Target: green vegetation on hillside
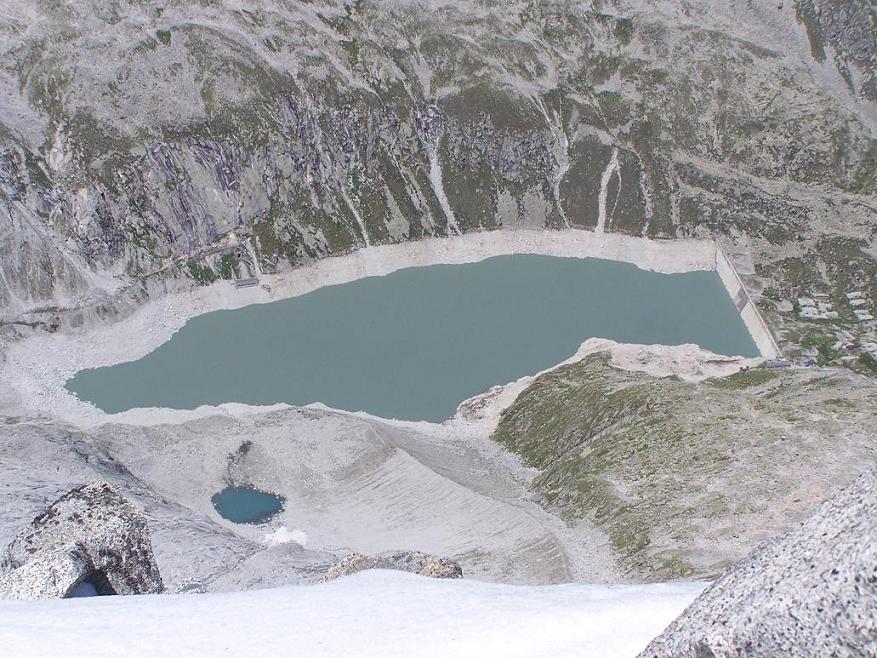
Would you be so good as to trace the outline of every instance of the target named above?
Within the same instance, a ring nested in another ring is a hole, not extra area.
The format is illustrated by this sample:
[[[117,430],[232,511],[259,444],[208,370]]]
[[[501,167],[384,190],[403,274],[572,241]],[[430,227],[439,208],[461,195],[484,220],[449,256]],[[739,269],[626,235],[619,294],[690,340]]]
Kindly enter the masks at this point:
[[[503,414],[493,438],[541,471],[531,485],[545,505],[572,523],[587,521],[606,533],[617,555],[620,568],[630,578],[656,580],[714,576],[763,538],[781,531],[803,515],[824,491],[877,462],[871,429],[877,425],[877,386],[872,381],[839,371],[758,368],[694,385],[672,377],[660,379],[611,367],[606,354],[598,354],[538,377]],[[800,490],[802,481],[810,483],[806,492]]]

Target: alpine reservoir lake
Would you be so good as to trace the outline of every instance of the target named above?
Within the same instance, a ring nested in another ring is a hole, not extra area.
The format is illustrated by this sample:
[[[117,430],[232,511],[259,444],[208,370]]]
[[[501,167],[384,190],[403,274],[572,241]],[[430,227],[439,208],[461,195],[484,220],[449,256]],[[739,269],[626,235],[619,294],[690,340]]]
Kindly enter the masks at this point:
[[[81,371],[66,383],[71,392],[111,414],[138,407],[190,408],[227,402],[304,405],[315,402],[350,411],[362,410],[381,417],[440,422],[452,416],[460,402],[487,389],[548,368],[570,357],[587,337],[605,337],[621,342],[672,345],[692,343],[722,355],[758,356],[758,350],[715,271],[668,274],[649,272],[623,262],[533,255],[509,255],[466,264],[417,267],[320,289],[298,297],[239,309],[210,312],[192,319],[168,341],[137,361]]]

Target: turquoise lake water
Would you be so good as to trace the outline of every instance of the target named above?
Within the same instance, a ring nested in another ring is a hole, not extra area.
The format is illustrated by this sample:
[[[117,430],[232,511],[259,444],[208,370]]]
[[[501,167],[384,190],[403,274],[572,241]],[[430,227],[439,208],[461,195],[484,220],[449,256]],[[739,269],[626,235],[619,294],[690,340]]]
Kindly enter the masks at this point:
[[[451,417],[460,402],[489,388],[550,367],[571,356],[585,339],[596,336],[624,342],[667,345],[694,343],[720,354],[757,356],[757,349],[715,271],[666,275],[641,270],[632,265],[613,261],[512,254],[469,264],[420,267],[324,288],[299,297],[230,311],[216,311],[193,318],[167,342],[137,361],[81,371],[66,384],[71,391],[110,414],[136,407],[194,408],[200,405],[233,402],[256,404],[321,402],[331,407],[400,419],[441,421]]]
[[[224,518],[236,523],[258,524],[266,522],[282,509],[284,500],[281,496],[246,486],[229,486],[212,496],[211,501],[219,514]]]

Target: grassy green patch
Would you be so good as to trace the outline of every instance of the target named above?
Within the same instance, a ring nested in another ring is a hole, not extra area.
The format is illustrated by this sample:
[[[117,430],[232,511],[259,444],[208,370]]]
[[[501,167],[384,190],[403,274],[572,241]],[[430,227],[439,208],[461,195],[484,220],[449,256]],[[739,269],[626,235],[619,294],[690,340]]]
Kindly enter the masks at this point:
[[[358,63],[360,54],[360,48],[358,40],[354,38],[352,39],[344,40],[339,43],[347,55],[350,65],[354,66]]]
[[[738,372],[727,377],[710,379],[706,381],[713,386],[722,389],[738,390],[760,385],[776,379],[779,375],[775,372],[763,367],[758,368],[753,368],[745,372]]]
[[[877,140],[871,140],[867,151],[854,176],[852,187],[852,191],[864,194],[873,193],[877,187]]]
[[[48,190],[52,184],[41,165],[41,159],[28,149],[24,149],[25,163],[31,183],[37,186]]]
[[[630,117],[631,104],[621,93],[612,91],[602,91],[597,95],[597,99],[604,117],[609,125],[616,126],[626,124]]]
[[[208,285],[214,282],[217,278],[217,276],[209,266],[203,266],[194,260],[187,261],[187,267],[189,274],[195,281],[201,285]]]
[[[811,54],[815,60],[821,63],[826,59],[825,43],[818,20],[818,14],[811,0],[795,0],[795,5],[796,15],[798,22],[804,25],[808,38],[810,44]]]
[[[625,45],[628,45],[632,40],[634,32],[634,24],[632,19],[624,17],[616,18],[615,26],[613,31],[615,36]]]
[[[815,451],[805,453],[799,442],[811,443],[813,414],[827,427],[818,433],[829,445],[847,440],[846,431],[867,424],[875,393],[851,378],[805,369],[777,370],[760,367],[695,384],[670,377],[660,379],[611,367],[604,353],[541,375],[503,412],[493,438],[541,471],[530,485],[543,504],[571,524],[589,523],[606,534],[621,573],[646,580],[716,576],[728,562],[729,552],[703,548],[704,532],[757,542],[759,532],[736,524],[738,517],[759,518],[777,491],[795,485],[796,472],[814,467]],[[767,520],[778,532],[783,526]]]
[[[860,373],[875,376],[877,376],[877,361],[868,353],[862,352],[858,356],[856,360],[854,369]]]
[[[235,257],[231,254],[223,254],[220,259],[219,268],[219,274],[220,278],[228,280],[233,278],[237,275],[238,266]]]

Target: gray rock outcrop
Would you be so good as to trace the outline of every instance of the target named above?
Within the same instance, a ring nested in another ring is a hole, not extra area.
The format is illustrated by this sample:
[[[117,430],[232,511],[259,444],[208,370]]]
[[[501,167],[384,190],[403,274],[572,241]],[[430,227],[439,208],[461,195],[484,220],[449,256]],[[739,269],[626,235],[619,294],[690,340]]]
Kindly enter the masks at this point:
[[[63,495],[16,535],[0,561],[0,598],[31,599],[68,598],[85,582],[97,595],[159,593],[163,590],[162,580],[155,562],[147,528],[146,517],[106,482],[95,482],[74,489]]]
[[[869,0],[797,0],[795,4],[796,17],[805,26],[814,59],[821,62],[827,58],[826,50],[830,48],[833,53],[834,64],[852,92],[872,99],[877,98],[877,43],[873,37],[877,26],[877,10]]]
[[[690,607],[640,654],[640,658],[723,658],[727,657],[826,656],[863,657],[877,655],[877,470],[871,470],[825,504],[798,529],[763,545],[731,569],[693,602]]]
[[[322,580],[328,581],[369,569],[382,569],[399,570],[433,578],[454,579],[463,577],[462,569],[458,563],[447,558],[443,558],[416,551],[399,551],[368,557],[359,553],[352,553],[343,558],[329,569]]]

